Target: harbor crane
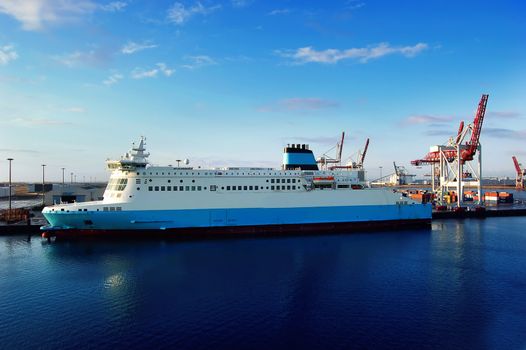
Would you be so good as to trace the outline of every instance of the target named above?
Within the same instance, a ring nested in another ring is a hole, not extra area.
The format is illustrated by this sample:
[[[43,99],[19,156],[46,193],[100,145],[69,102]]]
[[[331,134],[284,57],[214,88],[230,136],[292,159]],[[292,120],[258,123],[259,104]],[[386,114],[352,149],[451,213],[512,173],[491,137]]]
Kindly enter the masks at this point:
[[[526,176],[526,168],[522,168],[522,164],[520,164],[515,156],[512,156],[512,160],[513,160],[516,172],[516,189],[519,190],[524,190],[525,188],[524,179]]]
[[[446,145],[441,145],[431,146],[428,154],[423,158],[412,161],[411,164],[416,166],[425,165],[431,165],[432,190],[437,194],[437,199],[440,204],[443,204],[445,194],[449,188],[455,188],[457,191],[457,204],[460,208],[463,198],[463,187],[468,186],[477,187],[479,196],[479,205],[482,201],[482,195],[481,180],[482,176],[480,136],[489,95],[484,93],[479,102],[476,114],[473,122],[465,127],[463,120],[460,124],[456,136],[450,138]],[[476,164],[471,164],[475,159],[475,155],[477,155]],[[464,172],[464,167],[466,167],[468,171]]]

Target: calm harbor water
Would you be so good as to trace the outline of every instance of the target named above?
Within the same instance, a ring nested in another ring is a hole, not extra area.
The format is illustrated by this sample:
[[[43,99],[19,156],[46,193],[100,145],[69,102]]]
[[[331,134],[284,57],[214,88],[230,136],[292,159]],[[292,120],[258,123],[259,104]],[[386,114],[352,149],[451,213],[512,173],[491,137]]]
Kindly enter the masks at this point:
[[[356,348],[447,348],[526,349],[526,218],[513,218],[489,218],[485,220],[437,221],[427,230],[291,237],[202,241],[55,242],[50,244],[35,237],[28,242],[26,237],[0,237],[0,349],[53,348],[107,348],[246,349],[307,348],[343,349]]]

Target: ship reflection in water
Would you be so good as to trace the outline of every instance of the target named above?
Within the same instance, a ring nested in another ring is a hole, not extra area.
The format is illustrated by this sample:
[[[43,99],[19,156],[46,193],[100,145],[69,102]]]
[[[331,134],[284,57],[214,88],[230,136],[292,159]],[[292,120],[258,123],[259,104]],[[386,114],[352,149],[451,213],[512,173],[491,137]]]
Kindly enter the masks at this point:
[[[2,348],[60,348],[64,347],[123,348],[127,347],[192,349],[217,348],[408,348],[524,348],[526,329],[526,236],[521,228],[526,224],[526,218],[494,218],[484,220],[436,221],[431,230],[253,239],[177,242],[173,241],[79,242],[46,244],[35,238],[29,242],[23,237],[0,237],[0,323]]]

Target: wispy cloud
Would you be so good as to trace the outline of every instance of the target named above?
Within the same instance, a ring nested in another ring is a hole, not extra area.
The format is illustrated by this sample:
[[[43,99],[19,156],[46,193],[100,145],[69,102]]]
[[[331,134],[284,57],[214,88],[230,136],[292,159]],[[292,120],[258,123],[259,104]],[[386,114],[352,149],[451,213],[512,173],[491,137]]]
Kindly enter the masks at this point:
[[[273,104],[263,106],[258,108],[258,111],[263,112],[278,112],[282,111],[295,112],[309,112],[327,109],[336,108],[340,106],[339,102],[333,100],[318,98],[289,98],[280,100]]]
[[[0,46],[0,65],[6,65],[10,62],[17,59],[18,58],[18,54],[17,53],[12,45],[8,45],[4,46]]]
[[[175,73],[175,70],[167,67],[168,66],[164,63],[157,63],[155,68],[149,69],[136,68],[131,72],[131,76],[133,79],[137,79],[152,78],[157,76],[161,74],[167,77],[169,77]]]
[[[376,45],[360,48],[352,48],[344,50],[336,49],[328,49],[319,51],[314,49],[310,46],[296,49],[297,50],[277,50],[276,54],[292,60],[292,63],[297,64],[313,63],[334,64],[344,60],[355,59],[362,63],[365,63],[372,59],[376,59],[387,55],[400,54],[406,57],[412,57],[427,49],[428,45],[425,43],[418,43],[413,46],[392,46],[388,43],[381,43]]]
[[[122,11],[128,4],[126,1],[115,1],[104,4],[98,4],[93,0],[22,0],[18,1],[14,0],[0,0],[0,12],[10,16],[22,23],[22,28],[29,31],[36,30],[41,30],[50,24],[69,22],[83,18],[85,15],[93,13],[97,11],[114,12]]]
[[[253,0],[231,0],[231,3],[233,7],[239,8],[246,7],[253,3]]]
[[[58,55],[52,57],[55,61],[70,68],[73,68],[83,66],[87,66],[98,67],[103,66],[111,60],[111,56],[109,52],[104,50],[97,49],[97,50],[80,51],[76,51],[69,53]]]
[[[361,8],[365,6],[365,3],[358,0],[349,0],[351,1],[347,1],[346,6],[345,6],[347,10],[355,10]]]
[[[117,83],[124,78],[123,77],[121,74],[120,74],[117,73],[110,75],[108,78],[103,81],[103,84],[109,86],[113,85]]]
[[[482,135],[484,135],[489,137],[493,137],[501,139],[517,139],[524,140],[526,137],[526,130],[520,130],[501,128],[495,128],[487,127],[482,129]]]
[[[192,69],[200,68],[206,66],[218,64],[215,60],[210,57],[206,55],[198,55],[196,56],[187,56],[186,55],[185,60],[189,62],[189,63],[182,65],[183,68]]]
[[[93,1],[87,0],[35,0],[13,1],[5,0],[0,2],[0,12],[13,17],[22,23],[23,30],[40,30],[47,24],[66,21],[78,18],[86,13],[90,13],[96,10],[97,6]]]
[[[156,48],[157,46],[156,44],[152,44],[148,42],[138,43],[137,43],[130,41],[121,48],[121,53],[126,54],[132,54],[136,52],[148,49]]]
[[[204,6],[201,2],[197,1],[191,6],[186,6],[179,2],[175,2],[169,9],[167,15],[168,21],[177,25],[182,25],[186,23],[191,18],[196,15],[207,15],[221,8],[221,5],[208,6]]]
[[[67,125],[72,124],[71,122],[57,119],[35,118],[13,118],[15,119],[7,120],[7,124],[16,126],[29,127],[48,126]]]
[[[77,106],[73,106],[65,109],[66,112],[75,113],[84,113],[86,111],[85,108]]]
[[[128,4],[127,2],[121,1],[115,1],[104,5],[100,5],[100,9],[103,11],[108,12],[118,12],[123,10]]]
[[[507,119],[512,119],[517,118],[522,116],[522,113],[521,113],[514,111],[489,111],[488,114],[489,117],[493,117]]]
[[[275,9],[269,12],[268,15],[272,16],[281,15],[289,14],[291,11],[291,10],[287,8],[282,8],[284,9]]]
[[[36,154],[41,153],[40,151],[28,149],[24,149],[6,148],[0,148],[0,152],[15,153],[19,153]]]
[[[450,116],[443,116],[423,115],[412,115],[403,120],[402,123],[403,125],[407,125],[430,124],[438,124],[449,123],[455,119],[454,117]]]

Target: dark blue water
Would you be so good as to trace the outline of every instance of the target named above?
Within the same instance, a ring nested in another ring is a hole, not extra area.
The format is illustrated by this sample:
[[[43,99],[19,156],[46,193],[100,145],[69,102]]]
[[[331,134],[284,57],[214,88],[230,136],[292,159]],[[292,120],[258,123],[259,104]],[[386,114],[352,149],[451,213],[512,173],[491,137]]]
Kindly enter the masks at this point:
[[[484,220],[436,221],[430,230],[299,237],[186,242],[164,241],[44,243],[37,237],[28,242],[25,237],[0,237],[0,349],[51,348],[98,348],[252,349],[303,348],[336,349],[363,348],[437,348],[525,349],[526,340],[526,218],[493,218]]]

